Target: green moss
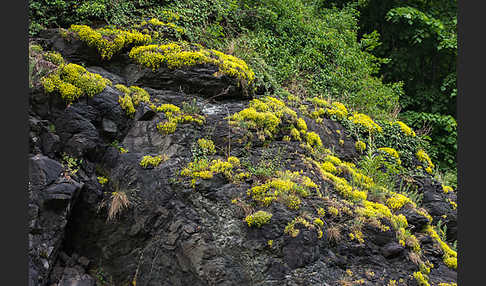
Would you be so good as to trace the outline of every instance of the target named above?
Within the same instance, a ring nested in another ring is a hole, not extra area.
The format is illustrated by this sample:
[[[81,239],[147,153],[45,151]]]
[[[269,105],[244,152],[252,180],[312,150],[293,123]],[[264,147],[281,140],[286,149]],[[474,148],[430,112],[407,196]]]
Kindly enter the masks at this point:
[[[151,45],[135,47],[130,51],[129,56],[135,60],[140,64],[154,70],[159,69],[162,65],[166,65],[169,69],[173,69],[204,64],[212,64],[219,67],[219,71],[215,76],[221,74],[229,76],[245,82],[249,85],[253,82],[255,76],[253,72],[244,61],[233,56],[222,53],[218,51],[201,48],[197,49],[184,46],[179,43],[172,43],[161,45]]]
[[[261,210],[247,216],[245,219],[249,227],[256,226],[256,227],[260,227],[265,224],[268,224],[272,218],[272,214]]]
[[[91,97],[103,91],[106,85],[111,85],[111,81],[102,77],[101,75],[88,72],[84,67],[76,64],[68,63],[70,64],[61,64],[57,70],[46,77],[42,78],[42,83],[47,93],[58,92],[67,103],[70,103],[76,100],[80,97],[84,95]]]
[[[102,59],[110,59],[115,54],[121,51],[123,48],[136,45],[142,45],[150,43],[152,39],[151,39],[150,35],[143,34],[135,30],[129,31],[112,28],[107,28],[93,29],[85,25],[72,25],[68,31],[72,33],[81,40],[91,47],[95,47],[101,55]]]

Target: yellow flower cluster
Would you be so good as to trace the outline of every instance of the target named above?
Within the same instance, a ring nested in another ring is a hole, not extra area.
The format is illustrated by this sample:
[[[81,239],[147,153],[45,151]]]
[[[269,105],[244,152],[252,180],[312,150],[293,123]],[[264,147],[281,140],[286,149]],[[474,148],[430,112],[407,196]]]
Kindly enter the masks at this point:
[[[382,132],[382,128],[371,119],[368,115],[360,113],[357,113],[350,117],[349,118],[353,123],[358,125],[362,127],[370,133],[377,132]]]
[[[304,119],[300,118],[298,118],[297,121],[297,128],[300,130],[306,131],[307,129],[307,125]]]
[[[393,210],[395,211],[401,209],[405,204],[410,203],[414,205],[415,207],[415,203],[412,202],[411,199],[403,195],[398,193],[394,193],[391,197],[387,199],[386,204],[389,207]]]
[[[263,184],[255,186],[247,190],[247,195],[264,206],[269,206],[273,201],[282,200],[290,209],[299,209],[301,201],[299,197],[307,197],[313,188],[318,193],[318,186],[309,178],[297,172],[293,172],[288,170],[284,172],[278,171],[275,177]]]
[[[383,148],[378,148],[378,151],[381,151],[385,154],[390,156],[396,160],[397,164],[401,165],[401,161],[398,152],[393,148],[385,147],[381,147]]]
[[[215,50],[209,50],[202,48],[198,50],[191,50],[177,43],[171,43],[163,45],[151,45],[135,47],[130,51],[129,56],[137,61],[138,63],[154,70],[158,69],[163,63],[170,69],[203,64],[212,64],[219,67],[219,73],[244,81],[251,85],[255,77],[254,73],[247,65],[244,61],[233,56],[225,54]]]
[[[172,22],[166,22],[168,23],[158,20],[160,19],[154,18],[149,19],[151,20],[146,21],[142,21],[137,27],[143,28],[145,26],[150,25],[156,27],[164,27],[172,29],[182,34],[185,33],[185,29],[181,27],[178,26]],[[158,33],[154,31],[154,35],[158,35]]]
[[[69,29],[69,31],[75,33],[79,39],[86,43],[89,46],[97,48],[103,59],[109,59],[124,48],[133,45],[144,45],[150,43],[152,40],[150,35],[144,34],[134,30],[130,31],[123,30],[112,28],[101,28],[95,30],[85,25],[72,25]]]
[[[351,233],[349,233],[349,236],[351,240],[356,240],[360,243],[364,243],[363,235],[362,232],[357,230],[358,231],[355,231]]]
[[[448,201],[451,205],[453,209],[456,209],[457,207],[457,203],[450,199],[447,199]]]
[[[356,210],[357,213],[365,217],[370,218],[391,218],[392,214],[389,208],[382,204],[373,202],[364,199],[363,203],[363,207],[358,207]]]
[[[344,119],[348,115],[348,111],[344,104],[343,104],[339,102],[334,102],[331,104],[331,108],[326,108],[326,113],[332,116],[334,116],[338,118],[339,119]]]
[[[127,115],[131,116],[136,112],[132,99],[129,95],[125,95],[123,96],[119,96],[118,101],[121,107],[127,114]]]
[[[427,225],[425,231],[434,239],[435,239],[444,253],[443,260],[446,265],[450,268],[457,269],[457,252],[453,250],[443,241],[441,239],[435,230],[429,225]]]
[[[428,277],[420,272],[414,272],[413,275],[419,286],[430,286],[430,284],[428,282]]]
[[[321,98],[317,97],[314,97],[310,99],[311,102],[316,105],[320,107],[326,107],[330,104],[327,101]]]
[[[201,138],[202,139],[198,139],[197,143],[199,147],[203,152],[205,154],[211,155],[215,153],[216,152],[215,147],[215,146],[212,140]]]
[[[140,162],[140,166],[144,168],[146,168],[150,166],[156,167],[157,166],[162,162],[167,160],[168,159],[167,155],[163,154],[164,155],[152,156],[148,155],[144,156]]]
[[[70,63],[68,64],[61,64],[57,70],[42,79],[43,86],[46,92],[50,93],[55,91],[59,92],[61,96],[66,102],[70,103],[76,100],[83,95],[91,97],[103,91],[106,85],[111,85],[111,81],[102,77],[101,75],[88,72],[83,66]]]
[[[313,147],[317,147],[322,146],[322,142],[320,137],[317,133],[313,132],[307,132],[306,135],[306,139],[307,143]]]
[[[414,131],[407,125],[401,121],[396,121],[392,124],[398,125],[403,133],[404,133],[409,136],[415,137],[416,135]]]
[[[322,163],[321,162],[320,166],[322,169],[323,170],[330,173],[335,174],[339,171],[338,170],[334,164],[329,161],[326,161]]]
[[[292,128],[290,132],[290,134],[294,140],[299,141],[301,141],[300,133],[296,128]]]
[[[330,206],[328,207],[327,208],[328,211],[332,216],[337,217],[339,215],[339,211],[336,207]]]
[[[223,173],[229,180],[232,176],[232,170],[240,165],[240,162],[238,158],[231,156],[225,161],[219,159],[210,161],[205,158],[199,159],[189,163],[181,172],[181,176],[190,177],[192,178],[191,185],[194,187],[198,179],[209,179],[213,178],[214,174],[219,173]]]
[[[159,122],[156,126],[159,131],[163,134],[170,134],[174,133],[177,127],[177,124],[181,123],[195,122],[201,126],[204,122],[205,118],[200,115],[190,115],[182,113],[181,109],[175,105],[169,104],[162,104],[154,109],[158,112],[164,112],[167,120],[163,122]]]
[[[315,218],[313,222],[313,223],[322,227],[324,224],[324,222],[319,218]]]
[[[356,149],[359,153],[363,153],[366,148],[366,143],[365,143],[361,141],[357,141],[355,144],[355,147]]]
[[[273,97],[268,96],[260,99],[253,99],[250,103],[249,107],[237,113],[233,114],[230,118],[230,124],[235,125],[244,126],[249,129],[253,129],[263,133],[264,136],[272,137],[277,131],[279,126],[284,119],[293,122],[297,122],[297,116],[296,112],[286,106],[284,102]],[[294,128],[296,134],[292,135],[293,137],[298,136],[300,139],[300,134],[298,130]]]
[[[235,180],[241,180],[245,178],[250,178],[251,176],[252,175],[248,172],[241,172],[237,174],[234,177]]]
[[[338,177],[329,172],[326,171],[321,168],[319,163],[315,162],[315,163],[319,170],[322,178],[325,180],[331,181],[334,185],[336,189],[340,192],[342,196],[353,201],[360,201],[366,199],[367,195],[367,192],[363,190],[363,191],[354,188],[348,183],[346,179]]]
[[[265,224],[269,223],[270,219],[271,221],[272,214],[265,211],[260,210],[250,215],[246,216],[245,220],[247,223],[249,227],[254,226],[260,227]]]
[[[107,178],[102,176],[98,176],[97,178],[99,183],[102,185],[106,184],[108,181],[108,179]]]
[[[447,194],[447,193],[452,192],[453,192],[453,188],[449,186],[443,185],[442,186],[443,192]]]
[[[300,232],[300,230],[295,228],[296,223],[297,224],[301,224],[305,226],[305,227],[309,229],[313,229],[315,227],[303,217],[301,216],[299,216],[295,218],[290,222],[288,223],[284,230],[284,233],[289,235],[292,237],[296,237]]]
[[[435,167],[427,153],[422,149],[421,149],[417,151],[416,156],[419,161],[423,164],[427,173],[432,174],[433,170]]]
[[[42,55],[44,59],[49,61],[55,64],[56,65],[60,65],[65,63],[65,62],[61,54],[57,52],[53,51],[49,52],[47,52]]]

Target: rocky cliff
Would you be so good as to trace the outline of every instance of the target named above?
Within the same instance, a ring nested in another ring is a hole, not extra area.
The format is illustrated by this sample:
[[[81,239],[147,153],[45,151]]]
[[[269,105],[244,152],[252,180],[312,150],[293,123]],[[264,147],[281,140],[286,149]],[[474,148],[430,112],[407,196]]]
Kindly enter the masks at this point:
[[[359,138],[375,138],[394,127],[402,138],[414,137],[415,133],[399,123],[378,124],[365,115],[351,112],[342,104],[319,98],[309,98],[265,96],[252,89],[252,71],[240,60],[220,52],[179,44],[150,46],[136,35],[123,34],[124,43],[116,47],[118,34],[103,33],[98,40],[92,30],[77,27],[67,31],[49,30],[33,41],[38,45],[34,50],[39,66],[49,70],[31,89],[29,97],[30,150],[29,157],[29,285],[399,285],[456,285],[457,255],[451,245],[457,238],[456,191],[440,184],[428,173],[434,167],[423,150],[406,150],[398,144],[370,152],[370,143]],[[394,186],[387,190],[358,164],[368,152],[370,157],[384,157],[380,171],[403,165],[417,171],[394,177]],[[408,158],[398,156],[407,152],[413,155]]]

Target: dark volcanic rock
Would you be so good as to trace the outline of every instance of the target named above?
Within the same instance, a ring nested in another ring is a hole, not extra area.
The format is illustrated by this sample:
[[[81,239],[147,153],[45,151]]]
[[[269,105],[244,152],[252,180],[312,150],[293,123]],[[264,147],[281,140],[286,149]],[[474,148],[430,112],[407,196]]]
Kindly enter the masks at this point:
[[[57,257],[57,253],[60,248],[64,238],[64,230],[68,221],[71,210],[82,184],[62,176],[62,165],[53,160],[41,155],[37,155],[29,158],[29,267],[29,275],[32,285],[44,285]]]
[[[31,90],[29,116],[30,132],[29,185],[29,285],[88,286],[103,284],[99,280],[110,281],[111,285],[141,285],[148,286],[171,285],[337,285],[354,282],[363,285],[387,285],[390,280],[404,279],[407,285],[415,285],[411,275],[418,267],[409,260],[409,248],[397,243],[396,234],[388,222],[379,221],[391,229],[385,231],[369,223],[353,219],[357,204],[339,205],[339,215],[324,214],[321,225],[314,223],[316,210],[342,202],[333,184],[320,176],[316,167],[303,159],[311,153],[296,141],[283,141],[283,130],[272,140],[261,141],[257,138],[242,140],[245,134],[228,124],[228,117],[248,106],[248,98],[236,81],[224,76],[213,76],[218,67],[208,65],[172,70],[162,68],[158,71],[142,68],[130,61],[125,51],[108,61],[101,61],[95,50],[76,40],[68,42],[53,31],[45,31],[43,44],[60,52],[70,61],[88,66],[88,70],[111,80],[114,84],[137,85],[146,89],[156,104],[173,104],[205,116],[204,126],[192,122],[178,123],[174,133],[163,134],[157,130],[157,123],[167,121],[166,115],[141,104],[132,118],[128,117],[117,101],[122,92],[110,85],[92,98],[84,97],[68,106],[54,94],[47,96],[39,89]],[[278,200],[265,208],[256,203],[247,203],[247,190],[256,184],[265,182],[277,170],[301,171],[318,185],[322,196],[313,193],[303,199],[299,209],[291,209]],[[245,170],[251,170],[254,176],[236,181],[234,175],[241,172],[236,165],[232,175],[216,174],[210,179],[191,182],[191,178],[181,176],[181,170],[200,156],[196,141],[201,138],[212,139],[216,147],[216,154],[207,157],[212,160],[236,156]],[[428,220],[409,205],[397,212],[407,218],[410,230],[421,243],[423,257],[435,264],[430,274],[430,282],[456,281],[456,272],[443,265],[443,252],[430,237],[420,232]],[[455,240],[457,229],[457,216],[447,199],[455,199],[455,194],[443,194],[440,184],[428,177],[416,179],[417,190],[423,194],[423,206],[431,213],[435,224],[440,218],[448,225],[448,240]],[[359,158],[352,135],[338,122],[328,119],[319,124],[299,112],[299,117],[304,118],[309,130],[318,133],[325,148],[331,149],[343,160],[354,162]],[[271,222],[260,227],[248,227],[244,217],[262,208],[272,213]],[[108,219],[114,198],[121,192],[126,194],[129,204],[121,208],[113,219]],[[144,168],[139,164],[144,155],[165,155],[166,159],[158,165]],[[295,238],[284,232],[289,223],[299,215],[307,219],[309,223],[294,225],[300,232]],[[354,228],[362,230],[363,241],[353,240],[349,236]],[[64,153],[78,160],[71,171]],[[103,186],[97,179],[102,176],[109,180]],[[120,145],[129,152],[121,154]]]

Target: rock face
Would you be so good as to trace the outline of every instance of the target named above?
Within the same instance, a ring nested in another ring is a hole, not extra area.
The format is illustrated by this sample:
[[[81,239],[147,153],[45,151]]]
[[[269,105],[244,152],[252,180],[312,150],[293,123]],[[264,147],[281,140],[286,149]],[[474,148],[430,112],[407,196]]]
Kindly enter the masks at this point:
[[[256,167],[263,160],[273,166],[302,171],[308,176],[317,177],[314,169],[305,164],[300,155],[306,152],[298,142],[277,140],[263,143],[255,142],[249,150],[238,134],[227,122],[227,117],[248,106],[248,100],[242,98],[242,90],[226,79],[209,77],[214,72],[210,66],[178,71],[163,70],[155,72],[137,68],[122,56],[105,63],[80,43],[65,43],[60,37],[49,34],[43,42],[49,47],[60,51],[68,61],[87,63],[87,69],[118,83],[142,86],[158,104],[173,104],[179,106],[190,103],[206,118],[204,125],[189,123],[178,124],[174,134],[161,134],[155,125],[164,120],[164,116],[141,104],[133,118],[128,117],[118,103],[119,91],[109,86],[101,93],[87,100],[83,98],[68,106],[54,97],[48,100],[41,90],[32,90],[30,104],[29,210],[29,265],[30,285],[136,285],[232,285],[350,285],[354,281],[360,285],[387,285],[390,280],[402,280],[411,285],[416,285],[411,275],[418,267],[410,262],[410,250],[397,243],[394,232],[367,226],[363,228],[365,243],[349,239],[346,232],[339,234],[339,222],[347,219],[346,213],[323,227],[323,238],[318,238],[315,230],[298,224],[299,234],[294,238],[282,232],[297,212],[279,204],[273,204],[270,209],[273,215],[270,223],[258,228],[249,228],[245,221],[246,210],[232,202],[233,198],[243,197],[254,182],[252,177],[233,184],[220,173],[209,180],[198,180],[193,187],[180,176],[181,169],[193,160],[194,143],[200,138],[211,138],[217,147],[216,157],[225,158],[229,154],[247,160],[248,166]],[[418,179],[424,206],[436,221],[446,214],[448,240],[453,241],[457,234],[456,213],[446,201],[439,185],[429,178]],[[308,128],[320,135],[324,146],[332,149],[342,159],[352,161],[358,158],[353,139],[346,137],[344,127],[335,121],[325,119],[321,124],[308,123]],[[434,283],[456,281],[456,272],[444,265],[441,252],[429,236],[418,237],[425,246],[424,256],[434,264],[429,277]],[[130,202],[113,220],[107,220],[111,192],[125,192]],[[401,211],[416,231],[427,225],[427,219],[412,209],[405,208]],[[166,160],[152,168],[141,168],[140,161],[146,154],[167,156]],[[301,211],[310,211],[319,198],[310,196],[302,207]],[[323,191],[334,188],[329,182],[315,179]],[[227,94],[218,101],[208,99],[226,90]],[[103,175],[110,181],[102,185],[97,179]],[[127,149],[128,153],[120,152],[117,144]]]
[[[57,256],[64,238],[65,230],[72,208],[80,189],[84,185],[64,176],[62,166],[59,162],[53,160],[43,155],[38,154],[29,158],[29,242],[29,280],[31,285],[44,285],[49,272],[56,261]]]

